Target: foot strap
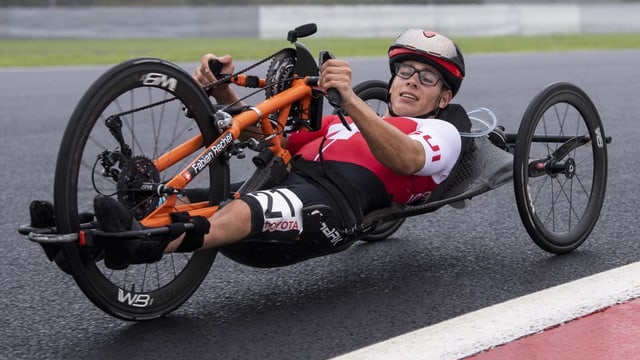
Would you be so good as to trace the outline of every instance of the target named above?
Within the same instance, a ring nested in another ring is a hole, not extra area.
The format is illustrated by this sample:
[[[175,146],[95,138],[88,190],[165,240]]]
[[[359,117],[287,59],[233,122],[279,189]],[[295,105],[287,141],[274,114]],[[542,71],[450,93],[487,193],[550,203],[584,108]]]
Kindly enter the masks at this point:
[[[191,216],[186,212],[178,212],[176,213],[172,213],[171,216],[173,223],[192,223],[195,227],[191,230],[186,232],[184,237],[177,249],[176,252],[191,252],[200,249],[204,242],[204,235],[209,232],[210,226],[209,220],[202,216]]]

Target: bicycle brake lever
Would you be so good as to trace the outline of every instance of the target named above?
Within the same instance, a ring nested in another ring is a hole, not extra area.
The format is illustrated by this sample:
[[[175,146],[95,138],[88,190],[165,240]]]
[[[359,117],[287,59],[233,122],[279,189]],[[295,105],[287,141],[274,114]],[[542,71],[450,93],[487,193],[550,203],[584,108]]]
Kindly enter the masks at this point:
[[[334,88],[329,88],[326,95],[329,103],[335,108],[338,115],[341,121],[345,128],[351,131],[351,128],[344,116],[343,111],[341,107],[341,101],[342,101],[340,93]],[[328,60],[334,58],[333,54],[328,51],[320,51],[320,63],[321,65]]]

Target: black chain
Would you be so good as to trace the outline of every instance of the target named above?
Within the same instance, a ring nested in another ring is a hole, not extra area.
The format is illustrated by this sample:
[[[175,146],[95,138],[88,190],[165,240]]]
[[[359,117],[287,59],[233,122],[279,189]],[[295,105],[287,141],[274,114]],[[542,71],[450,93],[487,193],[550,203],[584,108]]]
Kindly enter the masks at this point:
[[[246,68],[239,71],[234,74],[228,74],[223,77],[222,78],[210,83],[203,86],[202,87],[205,92],[207,92],[216,86],[222,83],[229,81],[233,77],[245,73],[254,68],[272,59],[282,52],[286,51],[289,49],[287,48],[280,50],[265,58],[253,64]],[[174,96],[174,97],[153,103],[126,111],[117,114],[114,116],[122,116],[127,115],[148,109],[157,106],[173,101],[178,98]]]
[[[202,87],[204,91],[208,93],[208,91],[212,89],[218,85],[226,82],[233,77],[247,72],[252,69],[274,58],[281,53],[288,51],[288,47],[284,49],[281,49],[269,56],[253,64],[246,68],[239,71],[234,74],[228,74],[223,77],[222,78],[208,84],[206,84]]]

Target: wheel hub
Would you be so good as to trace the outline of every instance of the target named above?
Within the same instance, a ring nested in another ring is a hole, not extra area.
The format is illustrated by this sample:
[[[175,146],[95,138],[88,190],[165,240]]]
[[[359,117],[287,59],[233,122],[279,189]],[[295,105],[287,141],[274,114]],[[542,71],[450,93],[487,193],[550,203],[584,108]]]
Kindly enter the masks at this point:
[[[157,207],[160,197],[156,192],[145,189],[144,185],[151,183],[157,184],[160,180],[160,175],[152,161],[146,157],[136,156],[127,161],[123,167],[118,180],[117,189],[118,200],[128,208],[134,217],[138,220],[143,219]]]
[[[576,164],[574,158],[568,158],[564,161],[554,161],[550,159],[542,160],[538,160],[534,161],[529,164],[529,176],[534,177],[546,175],[553,177],[563,174],[570,179],[574,177],[576,172]]]
[[[564,168],[564,173],[566,177],[570,179],[573,178],[576,172],[576,166],[574,158],[570,158],[565,161]]]

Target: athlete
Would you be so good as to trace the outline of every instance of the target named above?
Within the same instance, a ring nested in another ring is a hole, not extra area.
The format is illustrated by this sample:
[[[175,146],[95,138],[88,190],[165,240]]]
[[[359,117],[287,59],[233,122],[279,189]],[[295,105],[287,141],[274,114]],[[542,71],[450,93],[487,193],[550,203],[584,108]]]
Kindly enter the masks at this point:
[[[319,248],[326,253],[336,251],[352,243],[359,235],[357,225],[367,213],[397,203],[408,204],[426,200],[434,189],[448,177],[461,153],[461,138],[457,128],[452,123],[438,118],[449,106],[451,100],[459,90],[465,74],[463,55],[455,43],[441,34],[419,29],[409,29],[401,34],[389,49],[388,54],[391,77],[389,83],[388,112],[381,118],[353,92],[349,62],[336,59],[328,60],[321,67],[319,86],[324,89],[335,89],[340,93],[351,131],[344,126],[337,115],[325,116],[320,130],[295,132],[289,135],[287,147],[294,157],[291,172],[273,188],[249,193],[225,204],[209,219],[178,214],[173,218],[173,222],[193,222],[196,229],[183,234],[110,241],[105,249],[105,263],[109,268],[122,269],[131,264],[155,262],[166,253],[195,251],[200,249],[235,245],[248,241],[277,241],[289,243],[302,249]],[[95,216],[101,229],[108,232],[119,232],[142,227],[117,200],[106,196],[97,196],[94,201]],[[230,55],[220,57],[209,54],[203,56],[193,76],[202,85],[216,81],[208,66],[209,60],[216,59],[222,64],[222,73],[233,73],[234,63]],[[220,105],[235,102],[239,98],[227,83],[214,89],[210,93]]]

